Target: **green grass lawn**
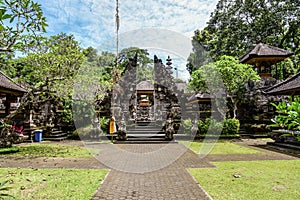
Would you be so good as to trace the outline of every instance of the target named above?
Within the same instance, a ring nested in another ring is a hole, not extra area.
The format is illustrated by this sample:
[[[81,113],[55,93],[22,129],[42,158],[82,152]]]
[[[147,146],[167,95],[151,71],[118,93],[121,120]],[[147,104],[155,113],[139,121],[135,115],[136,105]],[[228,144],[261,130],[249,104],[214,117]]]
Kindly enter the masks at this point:
[[[38,199],[49,200],[59,199],[70,200],[79,200],[91,199],[96,190],[104,178],[108,171],[109,170],[100,170],[90,169],[86,170],[78,169],[20,169],[4,168],[0,168],[0,182],[7,180],[9,181],[6,186],[11,187],[9,191],[0,192],[12,195],[18,200]]]
[[[218,168],[189,169],[190,172],[213,199],[218,200],[231,199],[252,200],[262,199],[283,200],[300,199],[300,160],[285,160],[281,161],[264,161],[218,162],[214,163]],[[235,175],[240,178],[234,178]]]
[[[209,154],[254,154],[259,153],[261,152],[250,148],[245,147],[232,143],[228,141],[219,141],[215,143],[205,143],[205,144],[202,142],[180,142],[182,143],[188,147],[193,151],[198,154],[200,153],[207,152],[204,150],[212,148]],[[203,147],[205,149],[200,149]]]
[[[54,157],[73,158],[91,158],[92,156],[89,151],[93,152],[94,154],[97,149],[88,149],[84,147],[76,146],[65,145],[55,144],[29,144],[31,145],[20,146],[16,146],[9,148],[0,148],[0,155],[11,156],[18,156],[39,157]]]

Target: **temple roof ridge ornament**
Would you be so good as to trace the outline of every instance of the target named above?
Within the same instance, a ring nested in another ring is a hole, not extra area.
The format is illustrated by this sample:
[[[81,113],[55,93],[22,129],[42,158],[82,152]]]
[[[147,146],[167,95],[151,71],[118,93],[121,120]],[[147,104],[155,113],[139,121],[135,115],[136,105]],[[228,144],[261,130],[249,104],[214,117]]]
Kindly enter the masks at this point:
[[[174,68],[170,65],[172,65],[172,61],[171,63],[172,59],[170,57],[169,55],[168,58],[165,60],[167,61],[166,66],[167,64],[166,69],[169,74],[172,74],[172,68]]]

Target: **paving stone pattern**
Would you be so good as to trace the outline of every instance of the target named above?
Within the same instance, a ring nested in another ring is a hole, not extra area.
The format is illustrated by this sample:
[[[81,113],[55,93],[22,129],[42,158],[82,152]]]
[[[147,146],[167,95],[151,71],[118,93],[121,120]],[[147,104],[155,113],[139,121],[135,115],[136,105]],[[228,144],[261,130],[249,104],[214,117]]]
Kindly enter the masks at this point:
[[[118,162],[114,163],[115,164],[129,163],[132,165],[139,165],[137,172],[139,173],[129,173],[112,169],[103,183],[96,192],[93,198],[94,200],[103,199],[111,200],[118,199],[158,199],[177,199],[188,200],[211,199],[187,171],[186,167],[195,167],[199,168],[204,167],[215,167],[199,157],[191,151],[187,149],[182,145],[178,144],[171,144],[167,145],[163,144],[148,144],[138,145],[132,144],[128,145],[124,145],[118,145],[118,148],[131,153],[133,152],[141,154],[145,153],[145,157],[150,153],[163,149],[165,149],[155,156],[151,158],[151,162],[160,162],[171,157],[170,151],[178,149],[183,151],[183,155],[168,166],[166,166],[157,170],[148,172],[145,165],[145,173],[141,173],[143,165],[137,164],[142,160],[137,157],[131,157],[130,162],[127,162],[129,158],[125,156],[117,157]],[[147,162],[146,158],[143,162]]]
[[[94,158],[40,158],[18,157],[0,156],[0,167],[40,168],[79,168],[100,169],[109,168],[110,171],[95,193],[92,199],[95,200],[144,199],[153,199],[157,200],[162,199],[195,200],[206,199],[211,199],[208,195],[188,172],[186,168],[193,168],[216,167],[210,162],[215,161],[223,161],[264,160],[283,160],[300,159],[295,157],[260,148],[256,144],[251,141],[237,143],[258,150],[262,153],[257,154],[237,155],[210,155],[203,157],[196,154],[181,144],[174,143],[170,144],[100,144],[94,143],[86,144],[86,146],[100,149],[100,153]],[[70,145],[83,145],[82,143],[70,142]]]

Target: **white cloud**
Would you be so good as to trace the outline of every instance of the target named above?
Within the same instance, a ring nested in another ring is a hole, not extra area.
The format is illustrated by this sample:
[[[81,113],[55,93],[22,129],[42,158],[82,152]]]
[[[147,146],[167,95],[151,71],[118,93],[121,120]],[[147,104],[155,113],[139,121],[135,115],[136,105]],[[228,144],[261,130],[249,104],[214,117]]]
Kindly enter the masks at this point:
[[[209,13],[212,12],[218,0],[146,0],[119,0],[120,8],[120,32],[122,33],[136,29],[147,28],[163,28],[185,34],[186,36],[191,37],[195,29],[200,29],[204,27],[209,17]],[[60,32],[73,33],[83,46],[96,46],[100,44],[108,38],[115,36],[115,1],[93,0],[37,0],[42,6],[49,25],[47,29],[51,36]]]
[[[35,0],[41,4],[49,25],[47,29],[49,35],[54,35],[63,32],[73,34],[83,47],[93,46],[101,51],[109,47],[113,50],[115,44],[114,41],[116,35],[115,28],[115,1],[103,0]],[[211,12],[213,11],[218,0],[119,0],[120,6],[119,12],[120,16],[120,33],[121,35],[134,30],[150,28],[157,28],[171,30],[190,38],[193,36],[194,30],[204,28]],[[181,69],[185,68],[185,63],[181,62]],[[161,37],[173,37],[171,36],[161,35]],[[147,38],[137,38],[143,40]],[[179,42],[174,39],[174,43]]]

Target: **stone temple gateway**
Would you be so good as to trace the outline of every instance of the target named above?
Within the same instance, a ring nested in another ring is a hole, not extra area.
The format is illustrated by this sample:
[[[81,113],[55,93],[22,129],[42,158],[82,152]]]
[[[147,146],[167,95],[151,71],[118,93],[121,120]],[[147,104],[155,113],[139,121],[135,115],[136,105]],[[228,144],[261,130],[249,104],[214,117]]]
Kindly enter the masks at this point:
[[[148,80],[138,81],[137,76],[137,54],[134,58],[130,60],[121,78],[114,88],[111,100],[111,112],[116,121],[118,126],[118,130],[117,132],[119,140],[126,140],[128,136],[139,138],[158,138],[168,140],[172,140],[174,136],[177,132],[180,126],[181,119],[182,103],[181,97],[183,91],[179,91],[173,80],[172,73],[171,58],[167,59],[166,67],[162,62],[163,61],[154,56],[154,81]]]

